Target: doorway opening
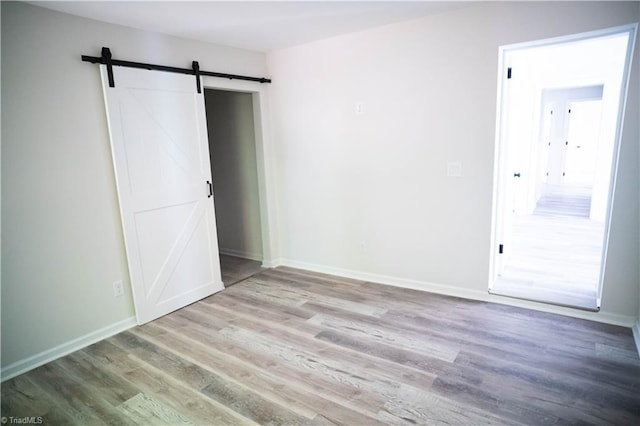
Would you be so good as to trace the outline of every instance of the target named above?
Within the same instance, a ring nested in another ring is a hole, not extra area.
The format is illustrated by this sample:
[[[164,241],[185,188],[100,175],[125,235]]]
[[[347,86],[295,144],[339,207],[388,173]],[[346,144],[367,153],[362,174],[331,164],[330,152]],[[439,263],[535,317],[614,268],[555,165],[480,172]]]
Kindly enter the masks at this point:
[[[603,279],[605,271],[609,224],[628,77],[637,24],[589,33],[502,47],[500,53],[496,165],[489,293],[594,311],[600,310]]]
[[[210,159],[212,171],[214,201],[222,278],[225,288],[249,277],[262,270],[262,264],[264,259],[263,250],[262,224],[260,208],[260,195],[256,146],[256,128],[254,114],[254,101],[252,93],[205,88],[205,104],[209,142]]]

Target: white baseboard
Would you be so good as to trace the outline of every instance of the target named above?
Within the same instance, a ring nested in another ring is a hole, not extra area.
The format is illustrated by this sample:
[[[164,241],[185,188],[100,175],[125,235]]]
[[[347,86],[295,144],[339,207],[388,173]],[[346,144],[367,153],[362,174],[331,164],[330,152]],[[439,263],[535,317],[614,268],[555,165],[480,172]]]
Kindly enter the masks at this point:
[[[635,343],[638,354],[640,357],[640,317],[636,322],[632,329]]]
[[[279,266],[283,266],[283,260],[279,258],[271,260],[267,259],[263,259],[262,263],[262,267],[267,268],[275,268]]]
[[[430,292],[452,296],[478,300],[482,298],[485,294],[484,292],[467,289],[441,284],[401,278],[339,268],[284,259],[283,258],[280,265],[289,267],[348,278],[393,286]]]
[[[284,266],[337,276],[405,288],[481,301],[492,302],[585,319],[632,328],[635,343],[640,355],[640,319],[606,312],[590,312],[488,294],[488,292],[462,288],[448,285],[381,275],[285,259],[277,259],[263,262],[263,266],[271,268],[279,266]],[[129,318],[90,333],[25,359],[12,363],[0,371],[1,382],[7,380],[80,349],[133,327],[137,325],[136,317]]]
[[[263,261],[263,256],[258,253],[248,252],[237,250],[225,248],[219,248],[219,254],[226,255],[246,259],[258,261]]]
[[[22,360],[17,361],[3,368],[0,373],[1,381],[7,380],[47,363],[109,337],[126,330],[137,325],[136,317],[131,317],[126,319],[92,332],[50,349]]]
[[[489,294],[488,289],[483,291],[458,287],[445,284],[421,281],[338,268],[286,259],[279,259],[279,265],[272,266],[285,266],[354,279],[405,288],[418,290],[468,299],[496,303],[562,315],[631,328],[636,322],[636,318],[602,311],[598,312],[592,312],[571,308]]]
[[[568,307],[558,306],[541,302],[537,302],[497,295],[488,295],[489,297],[485,299],[490,302],[525,308],[533,310],[567,316],[597,322],[629,328],[633,326],[635,319],[633,316],[627,316],[609,312],[605,310],[600,310],[599,312],[595,312]]]

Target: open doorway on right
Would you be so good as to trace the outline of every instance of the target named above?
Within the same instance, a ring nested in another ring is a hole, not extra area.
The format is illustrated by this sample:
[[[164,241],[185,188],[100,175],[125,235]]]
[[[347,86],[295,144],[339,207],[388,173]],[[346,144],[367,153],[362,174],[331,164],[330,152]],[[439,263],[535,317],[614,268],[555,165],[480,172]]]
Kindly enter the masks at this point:
[[[571,36],[561,41],[543,41],[501,49],[504,70],[501,91],[494,231],[495,251],[493,257],[490,293],[589,310],[599,310],[608,234],[608,219],[617,162],[617,149],[630,57],[630,41],[635,35],[635,27],[605,30],[599,34]]]

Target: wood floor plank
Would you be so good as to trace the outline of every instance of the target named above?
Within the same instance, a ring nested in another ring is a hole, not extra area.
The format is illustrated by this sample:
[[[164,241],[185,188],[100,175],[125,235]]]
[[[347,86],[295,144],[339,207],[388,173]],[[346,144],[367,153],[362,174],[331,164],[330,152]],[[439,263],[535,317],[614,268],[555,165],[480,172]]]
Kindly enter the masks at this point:
[[[204,395],[230,408],[251,420],[261,424],[305,424],[305,419],[283,407],[270,403],[247,387],[230,382],[219,375],[208,371],[192,363],[185,359],[159,347],[129,332],[124,332],[112,338],[116,344],[139,357],[155,367],[163,370],[167,373],[191,387],[198,390]]]
[[[429,387],[437,377],[432,373],[402,365],[394,361],[381,359],[363,351],[344,350],[345,346],[337,346],[331,341],[324,339],[318,339],[318,335],[300,335],[294,327],[300,327],[300,324],[290,325],[269,321],[257,320],[253,315],[245,315],[243,310],[233,310],[229,308],[218,307],[217,314],[229,318],[229,323],[240,328],[256,331],[261,335],[281,342],[292,347],[297,347],[306,351],[315,353],[337,362],[344,362],[367,371],[371,369],[373,374],[384,376],[412,386]]]
[[[228,292],[220,297],[205,299],[203,304],[194,305],[194,310],[205,313],[208,317],[211,313],[212,309],[207,310],[207,305],[215,306],[213,312],[219,307],[228,307],[241,308],[250,314],[276,322],[287,323],[291,321],[305,321],[313,316],[314,313],[299,307],[285,307],[262,300],[258,296],[234,293]]]
[[[579,377],[541,369],[534,365],[522,365],[470,353],[462,352],[456,362],[456,367],[440,376],[434,384],[434,389],[450,394],[451,398],[465,404],[472,401],[480,407],[507,418],[512,417],[513,407],[517,406],[520,412],[520,416],[524,415],[536,423],[546,423],[548,419],[556,417],[560,419],[566,418],[589,422],[602,421],[600,416],[621,407],[627,410],[632,410],[633,405],[637,400],[604,385],[591,382]],[[597,416],[584,415],[590,411],[584,409],[603,399],[609,400]],[[558,406],[557,402],[567,395],[580,396],[569,405]],[[487,392],[487,389],[499,389],[499,391]]]
[[[433,294],[289,268],[278,268],[259,272],[218,293],[143,326],[136,327],[12,379],[2,384],[2,416],[42,416],[43,424],[64,425],[136,424],[255,425],[477,425],[640,424],[640,361],[630,329],[514,307]],[[245,270],[241,260],[232,259],[237,272]]]
[[[155,324],[146,324],[145,326],[137,328],[134,333],[169,351],[175,348],[177,344],[191,347],[188,355],[181,355],[189,361],[209,371],[218,371],[222,378],[239,386],[241,382],[246,387],[259,392],[261,396],[276,404],[287,407],[299,415],[311,420],[318,414],[314,411],[309,409],[295,399],[274,391],[279,387],[276,379],[269,377],[267,373],[248,364],[239,362],[222,354],[213,348],[194,339],[190,339],[183,333],[176,334]],[[156,332],[150,332],[155,328]]]
[[[401,334],[390,330],[388,326],[373,325],[362,321],[347,320],[322,314],[318,314],[307,322],[355,336],[362,339],[376,341],[390,345],[395,345],[400,346],[408,350],[434,358],[453,363],[459,351],[456,345],[452,345],[435,339],[427,339],[408,330]]]
[[[426,393],[413,388],[401,387],[396,398],[387,402],[384,408],[378,414],[378,418],[392,425],[438,424],[443,425],[501,425],[507,423],[507,421],[487,411],[467,406],[463,406],[458,403],[433,393]]]
[[[203,398],[199,391],[191,388],[162,371],[138,359],[106,339],[83,350],[94,359],[97,368],[103,368],[115,375],[124,378],[138,387],[140,391],[153,397],[188,417],[197,424],[216,424],[249,426],[257,424],[239,415],[227,407],[207,398]]]
[[[76,351],[68,356],[61,358],[57,362],[64,370],[69,372],[69,376],[82,383],[89,393],[94,394],[98,394],[111,405],[115,407],[134,396],[139,392],[138,387],[119,377],[109,374],[91,362],[90,357],[83,351]]]
[[[348,288],[352,287],[359,288],[363,283],[363,281],[349,278],[308,271],[300,269],[287,267],[283,266],[278,268],[272,269],[265,271],[266,274],[272,273],[281,274],[286,274],[289,276],[293,276],[293,281],[297,286],[300,282],[303,284],[313,282],[329,286],[334,285],[338,285],[343,288]]]
[[[267,288],[263,286],[251,286],[250,288],[246,285],[241,286],[236,286],[228,289],[228,293],[233,294],[241,294],[250,297],[258,297],[262,300],[278,305],[289,307],[299,307],[306,302],[302,299],[298,298],[295,294],[289,293],[282,293],[275,291],[271,291]],[[251,278],[247,281],[251,282]]]
[[[321,377],[311,375],[310,373],[297,370],[286,364],[274,362],[272,358],[256,355],[253,351],[241,347],[217,334],[212,334],[199,327],[192,327],[187,330],[179,331],[192,340],[197,340],[208,346],[211,353],[217,352],[234,359],[228,363],[226,367],[235,369],[238,362],[254,366],[274,377],[276,382],[272,387],[285,396],[296,397],[313,409],[322,413],[324,417],[336,424],[342,424],[341,419],[348,424],[377,424],[376,420],[367,414],[367,410],[362,408],[362,404],[358,404],[359,389],[347,388],[343,385],[330,382]],[[246,379],[245,383],[251,384],[255,378]]]
[[[68,417],[72,419],[71,423],[80,424],[89,424],[102,425],[110,422],[114,422],[118,424],[125,424],[124,419],[120,421],[114,421],[114,414],[106,412],[104,405],[100,396],[93,398],[86,390],[83,385],[71,379],[64,369],[54,361],[54,362],[41,366],[29,375],[29,380],[45,392],[55,405]]]
[[[2,416],[8,418],[12,417],[22,419],[26,417],[42,420],[42,424],[48,425],[63,424],[70,424],[74,423],[74,418],[61,409],[54,399],[51,398],[46,391],[33,384],[27,375],[21,375],[2,384],[1,388],[2,400]],[[31,377],[35,372],[31,372]]]
[[[293,299],[298,300],[304,300],[318,304],[329,306],[360,314],[378,317],[386,313],[388,309],[383,307],[373,306],[360,301],[348,300],[344,297],[344,292],[340,293],[342,297],[337,297],[308,290],[299,286],[286,285],[270,279],[262,279],[262,276],[256,276],[249,279],[255,284],[255,288],[270,294],[286,295],[291,294]]]
[[[384,395],[393,393],[396,386],[393,382],[374,377],[361,375],[357,369],[353,370],[342,364],[280,343],[271,342],[263,338],[257,333],[232,326],[221,330],[221,334],[237,344],[265,356],[272,357],[275,361],[292,366],[303,374],[307,373],[311,380],[316,376],[345,387],[350,390],[349,395],[350,400],[356,402],[370,409],[383,403]]]
[[[117,407],[121,412],[125,413],[130,420],[137,424],[172,425],[195,425],[191,421],[169,407],[142,393],[140,393],[121,404]]]
[[[449,363],[440,359],[429,357],[423,355],[412,351],[378,342],[370,342],[332,330],[325,330],[315,336],[319,339],[346,348],[363,353],[407,367],[423,371],[437,376],[438,374],[442,372]]]

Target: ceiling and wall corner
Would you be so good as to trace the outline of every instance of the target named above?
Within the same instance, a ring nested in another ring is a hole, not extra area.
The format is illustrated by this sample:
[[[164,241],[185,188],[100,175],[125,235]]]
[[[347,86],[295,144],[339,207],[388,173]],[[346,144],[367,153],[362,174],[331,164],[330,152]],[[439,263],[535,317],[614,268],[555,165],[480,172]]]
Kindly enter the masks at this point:
[[[71,1],[30,1],[35,5],[83,17],[153,32],[157,32],[183,38],[256,51],[267,52],[344,34],[360,31],[379,26],[432,14],[436,14],[473,5],[475,1],[376,1],[235,1],[111,1],[97,2]]]

